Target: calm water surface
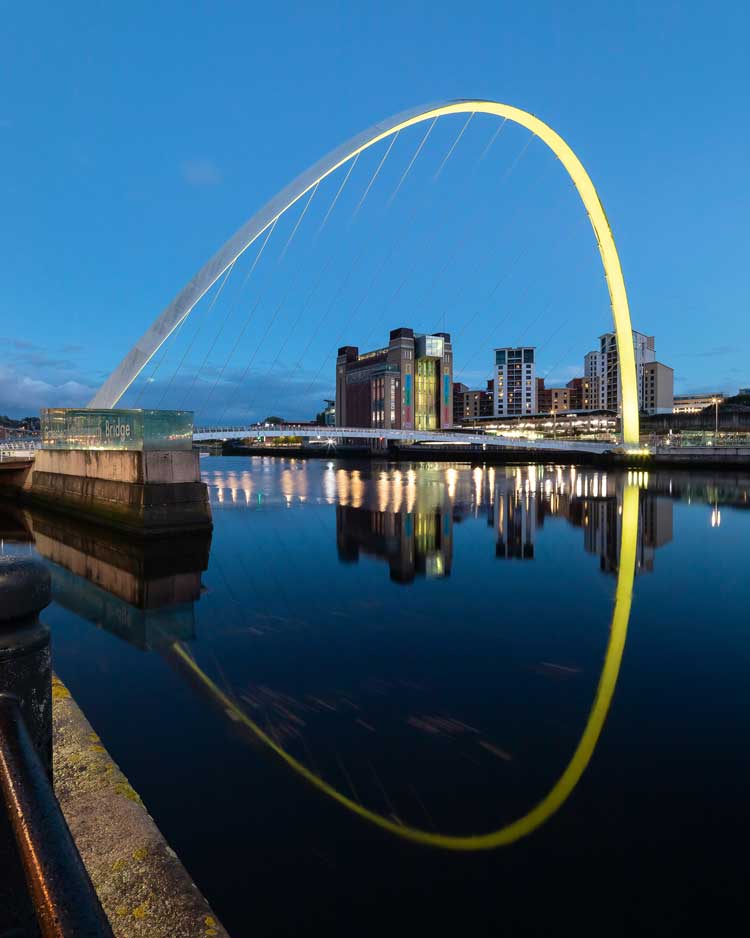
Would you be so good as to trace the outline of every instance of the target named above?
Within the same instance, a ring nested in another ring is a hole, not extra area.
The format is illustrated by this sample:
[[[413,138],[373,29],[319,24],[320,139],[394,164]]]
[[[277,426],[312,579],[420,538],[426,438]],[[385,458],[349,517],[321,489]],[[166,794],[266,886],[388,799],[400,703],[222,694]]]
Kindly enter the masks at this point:
[[[616,473],[551,466],[491,467],[209,457],[201,460],[214,511],[214,536],[143,550],[49,516],[1,515],[5,551],[40,553],[52,570],[55,601],[45,615],[53,630],[54,665],[232,935],[452,933],[534,935],[667,935],[703,928],[722,933],[747,916],[750,760],[749,617],[750,474]]]

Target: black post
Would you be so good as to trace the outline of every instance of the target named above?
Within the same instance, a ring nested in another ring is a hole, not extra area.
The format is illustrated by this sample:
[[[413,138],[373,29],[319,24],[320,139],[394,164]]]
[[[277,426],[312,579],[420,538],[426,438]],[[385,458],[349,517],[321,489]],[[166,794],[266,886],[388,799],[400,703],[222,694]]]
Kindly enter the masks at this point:
[[[9,824],[43,938],[111,938],[112,932],[81,859],[53,791],[51,761],[51,679],[49,630],[39,622],[38,613],[50,602],[50,578],[47,570],[39,560],[0,556],[0,783],[5,809],[0,828]],[[18,934],[29,933],[22,897],[16,897],[19,910],[17,921]]]

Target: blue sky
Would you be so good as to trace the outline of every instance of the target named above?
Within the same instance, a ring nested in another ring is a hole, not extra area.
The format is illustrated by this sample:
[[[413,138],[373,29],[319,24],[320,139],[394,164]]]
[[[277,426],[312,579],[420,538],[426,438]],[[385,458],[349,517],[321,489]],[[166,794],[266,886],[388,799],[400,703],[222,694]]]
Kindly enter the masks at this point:
[[[678,391],[727,390],[750,384],[747,272],[750,131],[747,6],[739,3],[340,3],[79,3],[3,4],[0,40],[0,239],[0,413],[25,414],[45,405],[83,403],[172,297],[233,231],[291,178],[339,142],[381,118],[416,104],[452,97],[495,98],[530,110],[558,129],[578,152],[600,190],[620,251],[635,327],[656,335],[658,357],[675,368]],[[549,236],[546,251],[523,262],[517,276],[535,284],[504,299],[518,328],[498,330],[492,342],[531,341],[545,347],[542,371],[562,380],[573,373],[610,321],[589,232],[562,178],[547,172],[543,155],[531,147],[501,192],[500,184],[524,140],[504,133],[473,190],[457,154],[436,200],[452,220],[466,219],[473,245],[497,244],[477,282],[510,258],[524,237]],[[283,408],[289,416],[309,416],[332,387],[332,367],[324,363],[339,327],[324,331],[300,360],[307,338],[274,331],[297,314],[284,308],[248,376],[252,405],[238,385],[221,384],[206,417],[258,415]],[[442,316],[454,332],[479,307],[461,291],[476,249],[465,249],[426,312],[425,327]],[[488,337],[501,312],[491,305],[463,336],[455,357],[470,364],[466,378],[479,382],[489,368]],[[328,231],[329,290],[346,274],[347,223]],[[385,311],[371,300],[362,318],[377,325],[371,345],[385,340],[389,328],[410,323],[409,307]],[[427,247],[432,222],[427,209],[415,224],[409,263],[417,276],[434,261]],[[373,208],[352,234],[379,249],[384,216]],[[274,276],[299,304],[308,281],[294,282],[282,264]],[[403,197],[403,212],[418,210],[417,193],[428,192],[429,169]],[[461,146],[476,154],[488,129],[477,121]],[[252,343],[225,375],[238,381],[252,355]],[[510,201],[520,208],[518,220],[500,237],[498,220],[510,217]],[[356,302],[352,293],[337,313],[344,328]],[[436,159],[460,124],[433,140]],[[405,140],[391,168],[396,177],[412,143]],[[311,253],[295,270],[314,278],[315,258]],[[482,183],[478,215],[466,214]],[[568,255],[568,239],[580,253],[581,268]],[[191,387],[189,370],[174,386]],[[350,340],[364,342],[369,326]]]

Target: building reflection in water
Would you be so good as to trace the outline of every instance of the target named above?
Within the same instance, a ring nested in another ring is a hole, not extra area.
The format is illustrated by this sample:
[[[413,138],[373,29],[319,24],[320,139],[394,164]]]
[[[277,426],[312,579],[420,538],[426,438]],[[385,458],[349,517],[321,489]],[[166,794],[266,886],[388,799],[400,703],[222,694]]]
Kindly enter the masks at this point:
[[[355,564],[363,555],[387,561],[392,581],[411,584],[418,575],[430,578],[450,576],[453,558],[453,525],[469,517],[484,517],[496,533],[495,554],[500,559],[534,560],[537,538],[547,519],[559,517],[583,531],[583,549],[599,557],[602,572],[617,573],[621,538],[621,496],[625,485],[636,485],[641,491],[636,572],[653,571],[655,550],[673,540],[672,498],[650,491],[648,472],[609,474],[600,470],[553,466],[475,467],[470,471],[439,465],[397,468],[387,464],[365,470],[329,465],[323,475],[319,500],[336,506],[336,532],[339,560]],[[306,500],[310,492],[306,470],[301,465],[284,473],[282,490],[285,504]]]
[[[337,546],[341,562],[353,563],[363,556],[386,560],[393,581],[409,584],[419,577],[444,577],[450,575],[453,562],[453,525],[469,517],[483,517],[495,531],[495,555],[501,559],[533,561],[544,522],[557,517],[582,530],[584,550],[599,557],[601,571],[613,574],[618,570],[622,516],[617,503],[626,484],[636,485],[642,493],[639,510],[637,574],[653,571],[656,551],[673,539],[673,501],[706,504],[712,529],[721,526],[720,505],[750,508],[750,474],[653,471],[607,471],[592,467],[546,465],[469,467],[465,464],[368,462],[360,465],[334,460],[322,464],[294,458],[252,457],[235,470],[209,469],[203,474],[216,510],[243,509],[251,504],[288,507],[308,501],[337,506]]]
[[[602,572],[617,573],[621,540],[621,493],[626,484],[637,485],[643,494],[640,498],[636,572],[653,571],[655,550],[673,540],[673,507],[671,499],[648,491],[649,477],[647,471],[610,476],[605,472],[567,467],[509,467],[502,472],[495,472],[494,484],[488,481],[484,507],[480,501],[476,509],[486,512],[488,524],[496,529],[496,557],[529,560],[534,558],[537,535],[547,519],[558,517],[583,530],[583,547],[589,553],[598,555]]]
[[[400,464],[372,462],[358,466],[343,462],[311,463],[304,460],[260,457],[244,461],[241,468],[208,470],[206,477],[214,506],[223,510],[268,506],[285,508],[310,501],[336,507],[336,544],[340,561],[352,564],[364,556],[386,561],[392,581],[409,584],[419,577],[436,578],[449,576],[454,562],[454,526],[469,518],[484,518],[495,533],[495,555],[501,559],[532,560],[545,523],[557,517],[582,530],[584,550],[598,557],[602,571],[614,574],[619,566],[622,491],[628,484],[640,488],[636,573],[653,571],[656,550],[673,540],[673,501],[706,504],[712,528],[721,525],[721,506],[750,509],[750,476],[706,473],[632,472],[609,473],[595,468],[563,466],[464,466],[441,463]],[[56,602],[141,648],[152,648],[194,636],[194,603],[201,595],[201,573],[207,569],[211,536],[193,536],[140,545],[100,528],[50,514],[23,511],[6,504],[0,516],[0,540],[35,542],[39,554],[50,562]]]
[[[195,636],[194,604],[201,594],[201,572],[207,569],[211,539],[210,534],[191,535],[151,542],[137,541],[118,536],[102,527],[82,524],[70,519],[34,511],[22,513],[27,532],[41,558],[47,561],[51,576],[53,600],[65,609],[143,650],[162,650],[177,641],[191,640]]]
[[[344,563],[358,562],[361,553],[382,558],[388,562],[391,580],[402,583],[411,583],[418,574],[429,578],[445,577],[450,574],[452,559],[452,510],[448,487],[444,484],[431,482],[417,483],[414,471],[407,471],[405,480],[400,469],[392,473],[380,472],[373,487],[365,487],[357,504],[336,504],[336,524],[338,557]],[[343,491],[348,494],[349,482],[344,475],[338,477]]]

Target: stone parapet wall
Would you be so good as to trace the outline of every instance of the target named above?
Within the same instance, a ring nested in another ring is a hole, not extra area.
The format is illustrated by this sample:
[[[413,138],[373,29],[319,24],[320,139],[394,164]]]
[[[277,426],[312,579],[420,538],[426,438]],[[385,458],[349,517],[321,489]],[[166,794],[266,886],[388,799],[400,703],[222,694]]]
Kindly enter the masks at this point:
[[[42,471],[35,468],[27,496],[30,501],[57,511],[63,511],[139,534],[152,535],[206,528],[211,526],[211,515],[206,486],[201,482],[163,483],[133,483]]]
[[[76,476],[87,479],[103,479],[114,482],[141,483],[182,483],[201,482],[199,453],[194,451],[145,451],[67,450],[42,450],[37,453],[34,467],[36,471]]]

